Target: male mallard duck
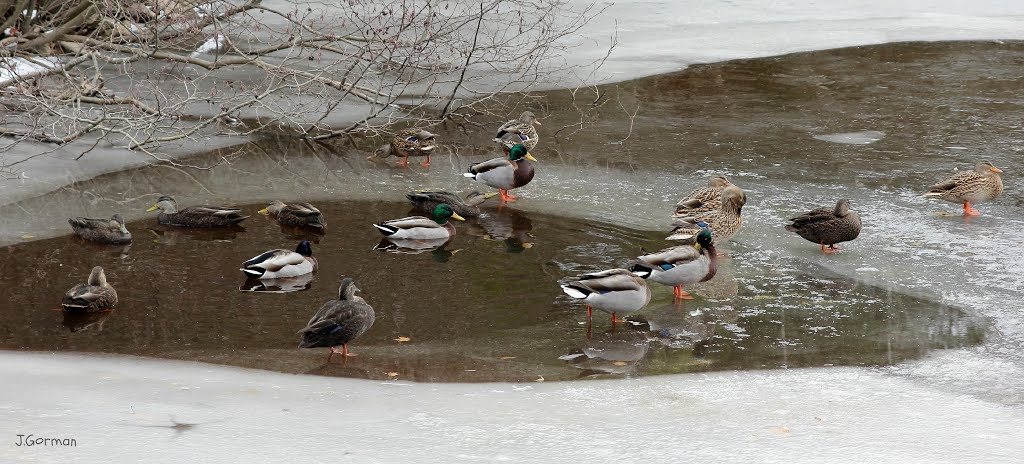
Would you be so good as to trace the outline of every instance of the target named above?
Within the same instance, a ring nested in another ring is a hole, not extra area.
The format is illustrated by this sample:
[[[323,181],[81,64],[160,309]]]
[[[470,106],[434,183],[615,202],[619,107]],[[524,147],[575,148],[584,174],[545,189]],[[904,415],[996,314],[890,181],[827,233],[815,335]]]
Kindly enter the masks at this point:
[[[86,284],[77,284],[65,293],[62,305],[65,311],[74,312],[92,312],[112,310],[118,300],[117,293],[107,281],[102,267],[96,265],[91,272]]]
[[[734,185],[723,188],[721,203],[719,209],[695,216],[677,219],[673,224],[673,229],[667,240],[683,240],[689,243],[694,243],[696,237],[703,228],[709,227],[713,233],[716,241],[720,243],[733,237],[742,225],[741,210],[746,201],[745,193],[738,187]]]
[[[347,344],[367,331],[373,324],[375,320],[375,313],[372,307],[366,303],[364,299],[355,295],[360,289],[356,286],[351,278],[344,278],[340,286],[338,299],[325,302],[310,320],[305,328],[297,332],[303,335],[303,339],[298,346],[304,348],[328,347],[330,351],[327,361],[337,352],[335,346],[343,345],[342,356],[354,356],[347,349]]]
[[[497,194],[492,192],[484,194],[474,191],[466,195],[465,199],[454,193],[445,191],[419,191],[408,193],[406,196],[412,204],[414,208],[428,214],[432,213],[439,204],[446,204],[450,206],[454,212],[464,217],[476,217],[480,215],[479,205]]]
[[[324,231],[326,227],[326,222],[321,211],[309,203],[304,203],[286,204],[280,201],[276,200],[268,204],[267,208],[258,211],[259,214],[268,215],[273,215],[279,223],[287,226],[298,227],[306,227],[319,230]]]
[[[318,268],[318,262],[313,256],[311,242],[304,240],[299,243],[294,251],[279,249],[271,250],[263,253],[244,262],[241,270],[249,277],[259,279],[272,279],[294,277],[315,272]]]
[[[682,285],[708,281],[714,277],[717,271],[717,254],[712,239],[712,233],[710,229],[703,229],[696,235],[696,243],[692,245],[684,245],[668,248],[655,253],[648,254],[638,257],[639,262],[633,265],[629,270],[634,273],[649,273],[649,280],[673,287],[675,298],[684,299],[693,299],[688,292],[683,291]]]
[[[123,217],[119,214],[114,214],[111,219],[96,219],[81,217],[68,220],[74,234],[90,241],[111,244],[124,244],[131,243],[132,239],[131,233],[126,229]]]
[[[930,197],[938,197],[946,201],[964,204],[964,215],[971,216],[979,216],[980,212],[971,207],[971,202],[977,203],[992,200],[999,196],[1003,190],[1003,185],[999,173],[1004,172],[1000,169],[995,167],[989,161],[980,161],[973,171],[960,173],[932,186],[923,196]]]
[[[700,187],[694,190],[688,195],[679,201],[675,207],[673,218],[679,218],[692,217],[712,211],[720,208],[721,202],[721,194],[723,189],[731,184],[726,177],[720,175],[710,178],[706,187]]]
[[[540,121],[537,120],[533,112],[525,110],[517,120],[509,120],[500,127],[493,140],[501,145],[504,151],[508,153],[515,144],[524,144],[528,150],[534,150],[540,138],[534,125],[541,125]]]
[[[373,225],[388,239],[432,240],[439,239],[449,239],[457,234],[455,228],[448,220],[449,218],[461,221],[465,219],[454,212],[448,204],[439,204],[433,209],[432,218],[415,216],[381,222]]]
[[[839,249],[835,244],[847,241],[851,241],[858,237],[861,230],[861,221],[858,214],[850,209],[850,200],[841,198],[833,209],[826,208],[816,209],[791,219],[792,224],[786,225],[784,229],[796,233],[807,240],[821,245],[822,252],[830,254]]]
[[[158,220],[160,224],[183,227],[190,227],[203,228],[228,226],[238,224],[250,216],[242,216],[239,209],[235,208],[201,205],[188,207],[179,211],[173,198],[165,195],[160,197],[155,204],[145,211],[150,212],[160,209]]]
[[[435,138],[437,135],[422,129],[411,128],[397,132],[392,138],[391,142],[378,148],[368,159],[375,158],[386,158],[392,156],[400,156],[404,158],[397,163],[402,166],[407,166],[409,156],[427,156],[426,161],[419,163],[424,166],[430,166],[430,155],[435,146]]]
[[[646,270],[636,273],[623,269],[611,269],[603,271],[581,275],[574,281],[561,285],[563,292],[575,299],[582,300],[588,304],[588,320],[592,319],[592,310],[595,308],[611,314],[613,323],[621,321],[616,318],[617,314],[629,314],[640,310],[650,302],[651,292],[644,279],[650,275]]]
[[[510,194],[509,190],[527,185],[534,176],[534,169],[532,164],[526,160],[536,161],[525,145],[520,143],[513,146],[509,151],[508,158],[500,157],[472,165],[464,176],[498,189],[502,202],[509,202],[514,201],[518,198]]]

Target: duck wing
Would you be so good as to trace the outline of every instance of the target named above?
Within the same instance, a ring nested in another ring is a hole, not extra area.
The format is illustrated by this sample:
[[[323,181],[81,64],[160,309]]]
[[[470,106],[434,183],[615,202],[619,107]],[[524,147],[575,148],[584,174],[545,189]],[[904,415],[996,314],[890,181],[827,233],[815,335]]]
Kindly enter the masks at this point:
[[[696,260],[701,257],[701,251],[693,246],[686,245],[669,248],[653,253],[637,257],[637,259],[647,264],[659,267],[663,265],[675,266]]]
[[[293,251],[281,249],[275,249],[263,253],[243,263],[243,271],[250,270],[257,270],[271,272],[276,272],[289,265],[298,265],[305,262],[305,257],[298,253]]]
[[[474,174],[479,174],[488,172],[505,167],[512,167],[512,163],[506,158],[501,157],[499,158],[495,158],[479,163],[470,166],[468,172]]]

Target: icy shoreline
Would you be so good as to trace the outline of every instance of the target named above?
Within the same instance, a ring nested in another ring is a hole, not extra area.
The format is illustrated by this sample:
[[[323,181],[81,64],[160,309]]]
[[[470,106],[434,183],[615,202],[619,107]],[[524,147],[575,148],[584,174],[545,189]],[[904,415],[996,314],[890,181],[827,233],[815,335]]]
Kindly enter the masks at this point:
[[[787,370],[660,376],[637,379],[521,384],[416,384],[291,375],[191,363],[116,356],[0,352],[0,376],[10,380],[0,406],[5,411],[2,432],[9,444],[0,448],[0,460],[22,462],[179,462],[197,459],[203,462],[288,462],[300,457],[309,462],[469,462],[492,461],[545,462],[677,462],[681,457],[712,462],[903,463],[966,462],[1011,463],[1024,451],[1024,446],[1011,431],[1024,427],[1024,410],[934,390],[913,381],[865,369],[847,368]],[[77,447],[17,447],[17,434],[77,439]]]

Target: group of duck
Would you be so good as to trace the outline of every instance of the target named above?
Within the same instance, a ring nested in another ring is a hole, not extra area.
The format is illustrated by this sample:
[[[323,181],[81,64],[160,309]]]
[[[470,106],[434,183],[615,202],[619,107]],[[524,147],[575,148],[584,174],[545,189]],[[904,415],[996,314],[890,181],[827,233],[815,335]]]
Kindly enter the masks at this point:
[[[711,280],[717,272],[719,254],[714,244],[732,239],[742,225],[741,211],[747,200],[744,191],[723,176],[713,176],[705,187],[697,188],[678,202],[672,214],[672,229],[667,239],[680,241],[684,244],[637,256],[628,267],[584,274],[560,285],[564,293],[587,304],[589,321],[594,308],[611,314],[612,324],[623,321],[617,317],[639,311],[652,299],[648,280],[673,287],[674,299],[694,299],[682,286]],[[406,196],[416,209],[430,215],[406,217],[372,224],[393,246],[420,250],[439,247],[453,240],[457,230],[449,221],[480,215],[479,205],[498,194],[503,204],[517,199],[510,191],[528,184],[534,176],[532,151],[540,140],[535,126],[541,125],[532,112],[524,112],[519,119],[502,124],[494,138],[506,155],[471,165],[464,176],[499,190],[497,194],[473,192],[465,197],[442,191],[416,191]],[[343,278],[337,298],[324,303],[301,331],[300,348],[326,347],[330,350],[328,362],[334,354],[350,355],[346,344],[371,328],[375,318],[374,309],[355,293],[360,291],[351,278]],[[818,245],[828,255],[839,250],[836,245],[859,237],[862,222],[847,199],[841,199],[833,207],[816,209],[791,219],[785,228]],[[965,215],[980,215],[970,204],[992,200],[1002,192],[1001,170],[984,160],[971,171],[960,173],[933,186],[923,195],[963,204]],[[286,279],[315,272],[318,266],[309,241],[301,241],[294,251],[279,249],[266,251],[244,262],[240,270],[252,279]],[[179,209],[171,196],[161,196],[148,211],[160,210],[158,222],[168,226],[205,228],[236,225],[248,218],[239,209],[203,205]],[[86,283],[77,285],[66,293],[63,306],[69,312],[110,311],[117,302],[117,294],[107,281],[101,266],[93,269]],[[437,136],[419,128],[399,131],[387,145],[377,150],[371,158],[402,157],[398,164],[407,167],[409,156],[425,156],[427,166]],[[113,244],[131,243],[131,235],[119,213],[108,219],[75,218],[69,220],[74,233],[88,240]],[[275,217],[281,224],[324,232],[327,226],[323,214],[310,203],[287,204],[276,200],[258,213]]]
[[[476,181],[497,189],[497,193],[482,194],[474,191],[465,197],[446,191],[415,191],[406,196],[414,208],[429,215],[408,217],[372,224],[394,247],[422,250],[441,246],[455,238],[456,230],[449,220],[463,220],[480,215],[479,204],[499,194],[504,204],[518,199],[509,191],[527,184],[534,178],[533,157],[529,150],[537,145],[538,136],[535,126],[542,124],[527,110],[519,119],[508,121],[499,128],[493,140],[503,148],[504,156],[473,164],[464,175]],[[303,336],[299,348],[325,347],[330,349],[328,362],[334,354],[350,355],[346,344],[371,328],[375,319],[374,309],[356,294],[360,291],[352,278],[343,278],[337,298],[322,305],[299,333]],[[319,267],[310,242],[303,240],[294,250],[276,249],[264,252],[242,263],[240,270],[249,278],[263,280],[294,278],[316,272]],[[187,228],[205,228],[234,226],[249,218],[238,208],[202,205],[179,208],[173,197],[163,195],[146,212],[160,211],[156,219],[162,225]],[[63,308],[70,313],[111,311],[117,303],[117,293],[107,280],[103,268],[98,266],[93,268],[86,282],[73,287],[64,295]],[[436,136],[422,129],[408,129],[397,132],[387,145],[377,150],[371,158],[385,158],[392,155],[403,157],[398,164],[407,166],[409,156],[426,156],[423,165],[428,165]],[[105,244],[128,244],[133,240],[121,214],[115,214],[109,219],[69,218],[73,232],[84,239]],[[282,225],[304,228],[320,233],[326,232],[327,224],[322,212],[311,204],[274,201],[257,213],[272,216]]]
[[[747,199],[742,190],[728,181],[724,176],[715,176],[709,180],[708,186],[696,189],[678,203],[673,214],[673,228],[668,240],[683,240],[686,244],[637,257],[628,269],[620,268],[585,274],[561,286],[566,294],[587,304],[589,318],[595,308],[611,313],[612,323],[621,322],[616,316],[638,311],[649,303],[651,295],[647,280],[674,287],[674,299],[693,299],[682,287],[686,285],[710,280],[716,275],[718,254],[714,242],[732,239],[742,224],[741,210]],[[816,209],[790,219],[784,229],[821,246],[822,253],[831,254],[838,250],[836,244],[854,240],[859,236],[862,226],[860,216],[851,209],[849,199],[841,199],[831,208]],[[964,216],[981,215],[971,204],[993,200],[1003,192],[1000,170],[987,161],[980,161],[972,171],[962,172],[932,186],[924,195],[962,204]]]

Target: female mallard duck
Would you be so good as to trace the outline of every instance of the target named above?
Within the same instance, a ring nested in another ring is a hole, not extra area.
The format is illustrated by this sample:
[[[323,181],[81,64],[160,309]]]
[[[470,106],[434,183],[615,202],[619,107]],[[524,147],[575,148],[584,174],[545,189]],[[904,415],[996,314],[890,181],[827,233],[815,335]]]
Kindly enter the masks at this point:
[[[111,311],[118,301],[117,293],[107,281],[102,267],[96,266],[91,271],[87,283],[75,285],[65,293],[62,305],[65,311],[74,312],[86,312]]]
[[[318,268],[318,263],[312,252],[311,242],[304,240],[299,243],[294,251],[279,249],[271,250],[263,253],[244,262],[241,270],[249,277],[259,279],[272,279],[294,277],[315,272]]]
[[[250,216],[242,216],[239,209],[235,208],[201,205],[188,207],[179,211],[173,198],[165,195],[160,197],[155,204],[145,211],[150,212],[160,209],[161,211],[158,216],[158,222],[161,224],[182,227],[189,227],[204,228],[229,226],[238,224]]]
[[[816,209],[791,219],[791,224],[785,226],[786,230],[796,233],[807,240],[821,245],[822,252],[830,254],[839,249],[835,244],[847,241],[851,241],[858,237],[861,230],[861,221],[858,214],[850,209],[850,200],[841,198],[833,209],[824,208]]]
[[[722,190],[731,184],[726,177],[720,175],[710,178],[706,187],[700,187],[696,189],[677,203],[673,217],[680,218],[691,217],[709,212],[720,208]]]
[[[414,216],[382,222],[374,225],[387,239],[425,240],[450,239],[456,235],[456,229],[448,220],[449,218],[461,221],[465,219],[454,212],[448,204],[439,204],[433,209],[432,218]]]
[[[999,173],[1004,172],[1000,169],[995,167],[989,161],[980,161],[973,171],[960,173],[932,186],[923,196],[930,197],[938,197],[946,201],[963,204],[965,216],[979,216],[980,212],[970,206],[972,202],[976,203],[993,200],[1003,192],[1003,185]]]
[[[464,176],[498,189],[502,202],[509,202],[514,201],[518,198],[508,193],[509,190],[527,185],[534,178],[534,169],[531,163],[526,160],[536,161],[525,145],[520,143],[513,146],[509,151],[508,158],[501,157],[472,165]]]
[[[738,187],[734,185],[723,188],[721,203],[719,209],[692,217],[680,218],[673,223],[674,227],[667,240],[682,240],[693,244],[697,235],[706,227],[710,228],[717,242],[721,243],[732,238],[742,225],[741,211],[746,201],[745,193]]]
[[[525,110],[517,120],[510,120],[501,126],[493,140],[501,145],[504,151],[508,153],[515,144],[524,144],[528,150],[533,150],[539,141],[539,135],[534,125],[543,125],[536,118],[533,112]]]
[[[497,194],[492,192],[484,194],[474,191],[466,195],[465,199],[454,193],[445,191],[419,191],[417,192],[410,192],[406,196],[412,204],[414,208],[428,214],[432,213],[439,204],[448,204],[453,210],[453,211],[463,217],[475,217],[479,216],[481,212],[478,206]]]
[[[341,352],[342,356],[355,356],[347,351],[347,344],[367,331],[373,324],[375,320],[375,313],[372,307],[366,303],[364,299],[355,295],[360,289],[356,286],[351,278],[344,278],[340,286],[338,299],[329,301],[322,305],[305,327],[298,332],[303,338],[298,348],[306,348],[329,347],[330,351],[327,361],[337,352],[335,347],[339,345],[343,347]]]
[[[422,129],[411,128],[397,132],[392,138],[391,142],[378,148],[368,159],[377,158],[387,158],[391,156],[400,156],[404,158],[396,164],[403,166],[408,166],[408,158],[411,156],[427,156],[426,161],[419,163],[424,166],[430,166],[430,155],[435,146],[435,138],[437,135]]]
[[[124,244],[131,243],[132,239],[131,233],[126,229],[123,217],[119,214],[114,214],[111,219],[96,219],[81,217],[68,220],[74,234],[90,241],[111,244]]]
[[[315,207],[309,203],[304,203],[286,204],[280,201],[276,200],[268,204],[267,208],[258,211],[259,214],[266,215],[273,215],[279,223],[287,226],[298,227],[306,227],[320,231],[324,231],[326,227],[326,223],[322,213]]]
[[[692,295],[682,290],[682,285],[708,281],[714,277],[717,271],[717,253],[714,246],[711,229],[703,229],[696,235],[696,243],[692,245],[684,245],[668,248],[655,253],[643,255],[637,258],[639,262],[633,265],[629,270],[634,273],[649,273],[648,280],[672,286],[674,291],[674,297],[680,299],[693,299]]]
[[[574,281],[561,285],[563,292],[575,299],[582,300],[588,304],[588,320],[592,319],[592,310],[595,308],[612,314],[612,323],[623,321],[616,319],[618,314],[629,314],[640,310],[650,302],[651,292],[644,279],[651,274],[646,270],[634,273],[624,269],[612,269],[599,272],[581,275]]]

